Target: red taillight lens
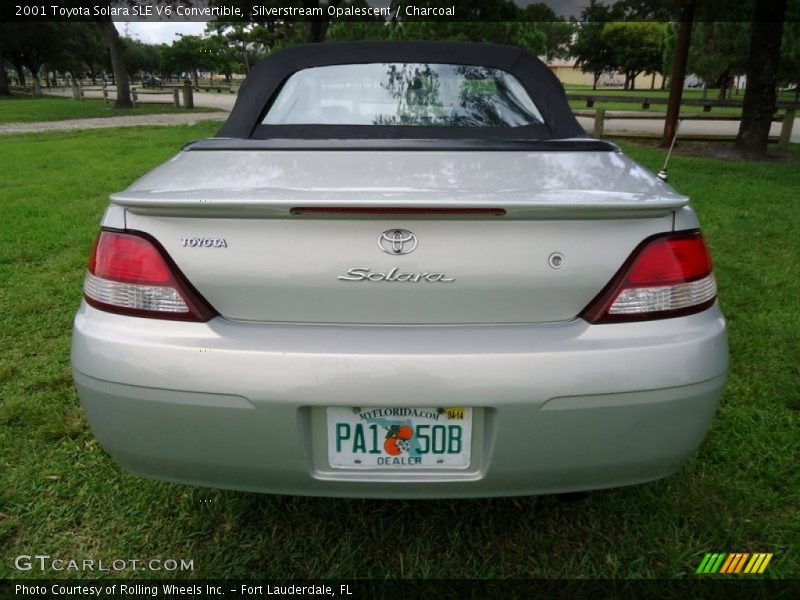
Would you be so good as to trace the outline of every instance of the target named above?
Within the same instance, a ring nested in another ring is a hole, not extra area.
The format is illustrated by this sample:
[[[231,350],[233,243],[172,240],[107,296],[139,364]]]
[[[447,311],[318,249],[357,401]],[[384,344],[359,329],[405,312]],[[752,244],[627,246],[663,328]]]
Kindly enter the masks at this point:
[[[162,284],[170,281],[172,277],[170,270],[164,259],[151,242],[144,238],[133,235],[106,231],[102,231],[99,236],[89,263],[89,271],[98,277],[115,281],[129,283]]]
[[[583,318],[593,323],[620,322],[672,317],[701,311],[713,304],[716,294],[716,286],[712,271],[711,259],[701,234],[695,231],[656,236],[642,243],[632,254],[620,270],[602,292],[592,301],[582,314]]]
[[[145,234],[102,230],[96,240],[90,259],[84,285],[84,297],[91,306],[107,311],[144,317],[198,321],[206,321],[216,314],[208,304],[192,287],[157,242]]]
[[[673,238],[663,238],[652,241],[636,258],[630,269],[627,279],[630,283],[655,285],[685,282],[708,275],[711,271],[711,261],[702,238],[698,232],[689,237]]]

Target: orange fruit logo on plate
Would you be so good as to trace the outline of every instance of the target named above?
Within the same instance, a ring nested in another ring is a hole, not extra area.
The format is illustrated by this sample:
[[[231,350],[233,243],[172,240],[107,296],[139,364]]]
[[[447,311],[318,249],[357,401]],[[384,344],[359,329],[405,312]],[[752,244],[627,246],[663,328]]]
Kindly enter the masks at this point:
[[[390,456],[397,456],[404,452],[408,451],[410,447],[410,441],[413,436],[413,431],[411,427],[407,425],[391,425],[387,430],[386,439],[384,443],[384,449]]]

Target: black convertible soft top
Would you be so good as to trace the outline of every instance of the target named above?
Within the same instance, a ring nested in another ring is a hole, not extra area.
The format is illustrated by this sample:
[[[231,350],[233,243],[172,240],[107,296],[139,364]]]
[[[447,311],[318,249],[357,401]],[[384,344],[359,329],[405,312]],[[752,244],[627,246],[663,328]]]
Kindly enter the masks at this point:
[[[587,136],[569,108],[561,83],[541,60],[517,47],[501,45],[421,41],[391,41],[387,42],[345,42],[299,45],[276,52],[253,67],[240,91],[230,116],[216,137],[265,140],[284,139],[322,140],[327,139],[436,139],[549,140]],[[326,65],[393,62],[412,62],[486,66],[501,69],[515,76],[527,91],[543,117],[545,124],[514,127],[400,126],[353,125],[262,125],[262,119],[271,102],[289,75],[306,68]]]

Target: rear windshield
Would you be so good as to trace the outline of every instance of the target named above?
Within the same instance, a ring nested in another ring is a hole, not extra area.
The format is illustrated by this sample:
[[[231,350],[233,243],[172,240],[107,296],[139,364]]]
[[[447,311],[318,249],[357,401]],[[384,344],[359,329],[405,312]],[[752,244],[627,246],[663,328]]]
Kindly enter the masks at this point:
[[[500,69],[482,66],[415,63],[372,63],[337,65],[309,68],[296,72],[288,78],[277,94],[269,108],[262,123],[266,125],[356,125],[399,126],[514,127],[543,124],[542,116],[523,87],[515,77]]]

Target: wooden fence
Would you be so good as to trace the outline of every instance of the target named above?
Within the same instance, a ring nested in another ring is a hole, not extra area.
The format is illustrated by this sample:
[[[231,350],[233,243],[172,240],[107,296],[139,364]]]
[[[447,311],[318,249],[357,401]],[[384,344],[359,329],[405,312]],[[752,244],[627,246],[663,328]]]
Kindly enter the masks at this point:
[[[575,115],[594,118],[593,135],[596,139],[603,137],[606,120],[637,120],[662,118],[662,113],[647,113],[652,104],[667,105],[667,98],[657,98],[586,94],[566,94],[569,101],[585,101],[587,107],[594,107],[594,103],[616,103],[640,105],[643,110],[639,112],[619,112],[611,113],[604,108],[595,108],[591,111],[577,109]],[[776,112],[771,121],[782,123],[780,136],[770,136],[770,141],[778,142],[778,151],[786,153],[788,149],[800,102],[778,101],[776,105]],[[702,106],[704,113],[710,112],[713,107],[742,107],[742,101],[726,99],[683,99],[680,106]],[[742,117],[735,115],[685,114],[680,117],[685,120],[712,121],[740,121]],[[736,136],[724,135],[682,135],[682,139],[697,139],[719,141],[731,141]],[[653,137],[652,134],[629,134],[633,137]],[[777,110],[785,110],[782,116],[778,115]]]

